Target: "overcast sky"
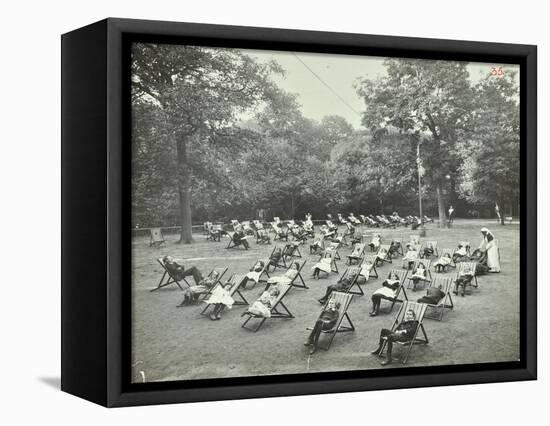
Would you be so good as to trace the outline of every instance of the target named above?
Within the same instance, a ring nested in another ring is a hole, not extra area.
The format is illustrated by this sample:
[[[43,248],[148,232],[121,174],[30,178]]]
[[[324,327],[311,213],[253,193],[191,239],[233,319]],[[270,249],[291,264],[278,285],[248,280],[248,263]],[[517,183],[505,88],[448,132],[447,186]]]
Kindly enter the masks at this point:
[[[345,117],[355,128],[360,128],[360,114],[364,109],[364,103],[358,96],[352,85],[359,78],[374,78],[385,75],[385,70],[382,57],[373,57],[342,55],[319,54],[315,53],[244,50],[247,54],[261,62],[276,60],[286,71],[285,77],[273,76],[280,87],[289,92],[298,94],[298,100],[302,107],[303,116],[320,121],[325,115],[339,115]],[[468,68],[471,78],[474,82],[489,74],[492,66],[501,66],[499,64],[469,63]],[[519,71],[519,67],[507,65],[503,69]]]

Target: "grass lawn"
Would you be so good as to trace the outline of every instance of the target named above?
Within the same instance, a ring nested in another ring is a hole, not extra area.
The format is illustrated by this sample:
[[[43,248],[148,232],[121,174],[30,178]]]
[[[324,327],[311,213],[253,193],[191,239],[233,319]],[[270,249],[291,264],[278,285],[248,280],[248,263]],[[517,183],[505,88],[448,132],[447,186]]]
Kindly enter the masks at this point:
[[[253,240],[249,251],[239,248],[226,250],[227,238],[218,243],[205,240],[204,236],[195,234],[196,243],[189,245],[176,244],[178,235],[168,235],[166,244],[159,248],[149,248],[148,237],[135,237],[132,242],[133,260],[132,305],[132,380],[136,382],[177,380],[384,368],[402,368],[403,364],[396,362],[387,367],[380,367],[381,359],[369,353],[377,345],[380,329],[390,327],[398,309],[398,304],[391,314],[385,313],[390,303],[383,301],[378,317],[370,317],[371,295],[379,287],[392,266],[388,265],[379,268],[379,277],[362,286],[366,296],[355,296],[348,311],[356,328],[355,332],[337,334],[329,351],[320,350],[311,356],[303,344],[322,307],[317,301],[325,292],[326,285],[337,281],[337,273],[315,281],[311,276],[311,267],[319,257],[310,255],[308,245],[300,248],[307,261],[302,273],[309,290],[291,289],[284,300],[295,319],[269,319],[256,334],[240,327],[244,319],[240,315],[247,307],[237,306],[224,313],[221,320],[213,321],[199,314],[204,305],[175,308],[183,296],[176,284],[151,293],[162,275],[162,270],[156,259],[166,254],[188,260],[185,266],[195,265],[206,275],[212,267],[229,266],[225,278],[234,273],[246,273],[258,258],[266,258],[274,245],[256,245]],[[459,240],[470,241],[474,250],[481,240],[480,227],[487,226],[499,241],[502,272],[479,277],[479,288],[464,297],[453,296],[454,310],[446,310],[443,321],[423,320],[430,341],[428,345],[414,345],[406,366],[422,366],[512,361],[519,360],[519,224],[500,226],[493,221],[473,220],[456,220],[452,229],[438,229],[433,225],[427,225],[427,237],[421,240],[438,240],[438,249],[455,248]],[[406,241],[413,232],[408,227],[381,231],[383,244],[393,236],[401,236]],[[252,290],[243,291],[245,298],[252,304],[264,287],[257,286]],[[344,248],[340,250],[343,260],[338,261],[339,271],[345,270],[345,259],[352,249]],[[415,301],[425,292],[407,290],[408,298]],[[403,347],[396,345],[394,352],[398,356]],[[400,267],[402,262],[398,258],[394,267]]]

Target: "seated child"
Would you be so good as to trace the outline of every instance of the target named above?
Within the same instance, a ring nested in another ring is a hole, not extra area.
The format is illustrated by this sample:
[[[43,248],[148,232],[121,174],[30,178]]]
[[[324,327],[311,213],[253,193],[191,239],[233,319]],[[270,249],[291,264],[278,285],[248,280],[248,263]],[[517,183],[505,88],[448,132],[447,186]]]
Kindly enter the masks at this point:
[[[182,265],[184,260],[176,259],[169,255],[163,256],[163,263],[170,275],[174,279],[179,281],[188,276],[193,276],[194,282],[198,285],[203,278],[199,270],[195,266],[185,269]]]
[[[387,279],[382,283],[382,287],[376,290],[373,294],[371,298],[372,302],[372,310],[369,314],[370,316],[374,316],[378,315],[379,309],[381,302],[381,298],[388,299],[393,299],[397,296],[397,292],[400,286],[400,281],[399,276],[395,273],[390,272]]]
[[[247,280],[251,280],[258,284],[261,276],[267,268],[265,268],[265,262],[261,260],[258,260],[246,275]]]
[[[318,340],[322,331],[329,330],[335,327],[339,317],[339,310],[340,306],[338,302],[331,298],[328,302],[327,306],[322,311],[304,345],[311,346],[310,353],[311,355],[317,350]]]
[[[310,244],[310,254],[317,254],[321,251],[323,250],[324,245],[323,243],[324,237],[322,234],[321,236],[314,240],[312,244]]]
[[[348,256],[350,260],[358,260],[361,256],[363,253],[364,246],[360,246],[357,244],[356,244],[353,249],[353,250],[349,256]]]
[[[423,303],[427,304],[438,305],[441,300],[445,297],[445,293],[442,290],[442,286],[440,285],[437,287],[431,287],[427,289],[426,293],[427,294],[416,301],[419,303]]]
[[[233,236],[233,241],[236,247],[242,244],[245,249],[248,250],[250,246],[247,240],[247,238],[242,228],[238,228],[240,229],[236,230]]]
[[[434,266],[436,270],[436,272],[440,273],[445,271],[445,268],[451,264],[452,260],[451,255],[450,253],[446,252],[434,263]]]
[[[312,268],[314,278],[317,279],[319,278],[319,274],[321,271],[327,273],[329,276],[332,270],[333,255],[333,251],[327,250],[323,256]]]
[[[402,267],[405,269],[410,269],[414,266],[414,261],[418,259],[418,255],[419,253],[417,250],[418,247],[414,245],[411,245],[411,247],[406,253],[402,260]]]
[[[468,246],[467,246],[462,242],[458,244],[458,248],[457,249],[454,253],[452,257],[453,262],[456,263],[463,262],[467,262],[469,261],[468,250]]]
[[[249,313],[253,315],[258,317],[269,318],[271,317],[271,310],[276,302],[279,295],[281,291],[275,286],[267,290],[262,293],[259,299],[258,299],[250,306],[248,308],[241,316],[243,316]]]
[[[369,247],[370,247],[372,252],[377,251],[378,251],[379,248],[381,244],[381,238],[380,234],[374,234],[372,237],[370,244],[369,242]]]
[[[413,281],[413,287],[412,291],[416,291],[418,283],[421,281],[424,282],[429,281],[427,277],[427,271],[424,264],[421,261],[417,266],[415,270],[413,272],[412,276],[408,277],[410,278],[408,279]]]
[[[392,258],[396,257],[401,249],[401,242],[397,240],[392,240],[390,247],[390,251],[389,249]]]
[[[266,269],[268,273],[271,266],[272,266],[274,271],[278,265],[279,266],[282,256],[282,249],[278,246],[273,252],[270,257],[269,259],[269,263]]]
[[[388,250],[385,248],[380,248],[377,253],[376,256],[375,260],[377,265],[382,264],[387,260]]]
[[[279,276],[270,277],[267,282],[268,286],[275,284],[284,284],[289,285],[295,278],[298,274],[300,267],[299,262],[293,262],[284,274]]]
[[[465,296],[465,289],[467,285],[470,285],[474,277],[474,273],[468,265],[464,266],[464,267],[455,281],[455,285],[454,289],[453,294],[457,295],[460,288],[462,286],[461,296]]]
[[[214,288],[209,298],[205,302],[205,303],[214,305],[213,311],[210,315],[210,320],[217,320],[221,319],[221,314],[225,308],[231,309],[234,302],[234,300],[230,295],[230,291],[232,287],[232,281],[228,280],[227,282]]]
[[[432,256],[433,256],[435,251],[432,243],[430,242],[426,244],[426,245],[423,249],[422,253],[422,257],[428,259]]]
[[[360,270],[359,275],[364,277],[365,278],[365,282],[369,282],[368,281],[370,277],[370,273],[374,265],[374,264],[371,259],[372,258],[366,258],[362,263],[360,266]]]
[[[258,229],[257,232],[257,243],[260,244],[269,244],[271,243],[271,239],[269,235],[265,229]]]
[[[219,277],[219,271],[213,271],[208,277],[202,280],[196,285],[192,286],[188,288],[184,291],[184,297],[181,303],[176,306],[181,307],[185,305],[193,304],[198,300],[199,296],[203,294],[207,294],[214,286],[217,282]]]
[[[476,248],[470,257],[470,261],[476,263],[475,275],[483,275],[489,273],[489,268],[487,264],[487,251],[482,251]]]
[[[320,304],[325,304],[333,291],[341,291],[346,292],[350,289],[354,282],[358,273],[357,269],[352,270],[341,279],[334,284],[327,286],[326,293],[322,298],[318,300]]]

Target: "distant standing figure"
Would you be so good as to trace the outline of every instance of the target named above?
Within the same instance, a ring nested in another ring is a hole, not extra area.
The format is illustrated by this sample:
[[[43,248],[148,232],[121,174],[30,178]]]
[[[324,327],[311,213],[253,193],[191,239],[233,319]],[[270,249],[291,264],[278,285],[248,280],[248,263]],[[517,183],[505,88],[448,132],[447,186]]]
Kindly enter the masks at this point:
[[[497,223],[499,223],[501,222],[501,218],[500,209],[497,203],[495,203],[495,212],[497,216]]]
[[[454,219],[454,209],[452,205],[451,204],[448,210],[449,219],[448,220],[449,223],[453,223]]]

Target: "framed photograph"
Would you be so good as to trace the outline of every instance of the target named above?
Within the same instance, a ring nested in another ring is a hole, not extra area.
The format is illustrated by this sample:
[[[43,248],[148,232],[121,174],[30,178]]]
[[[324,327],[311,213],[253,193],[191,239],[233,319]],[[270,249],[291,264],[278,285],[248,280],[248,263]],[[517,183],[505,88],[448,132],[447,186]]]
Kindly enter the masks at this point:
[[[107,19],[62,36],[62,389],[105,406],[120,406],[277,396],[536,379],[536,46],[118,19]]]

